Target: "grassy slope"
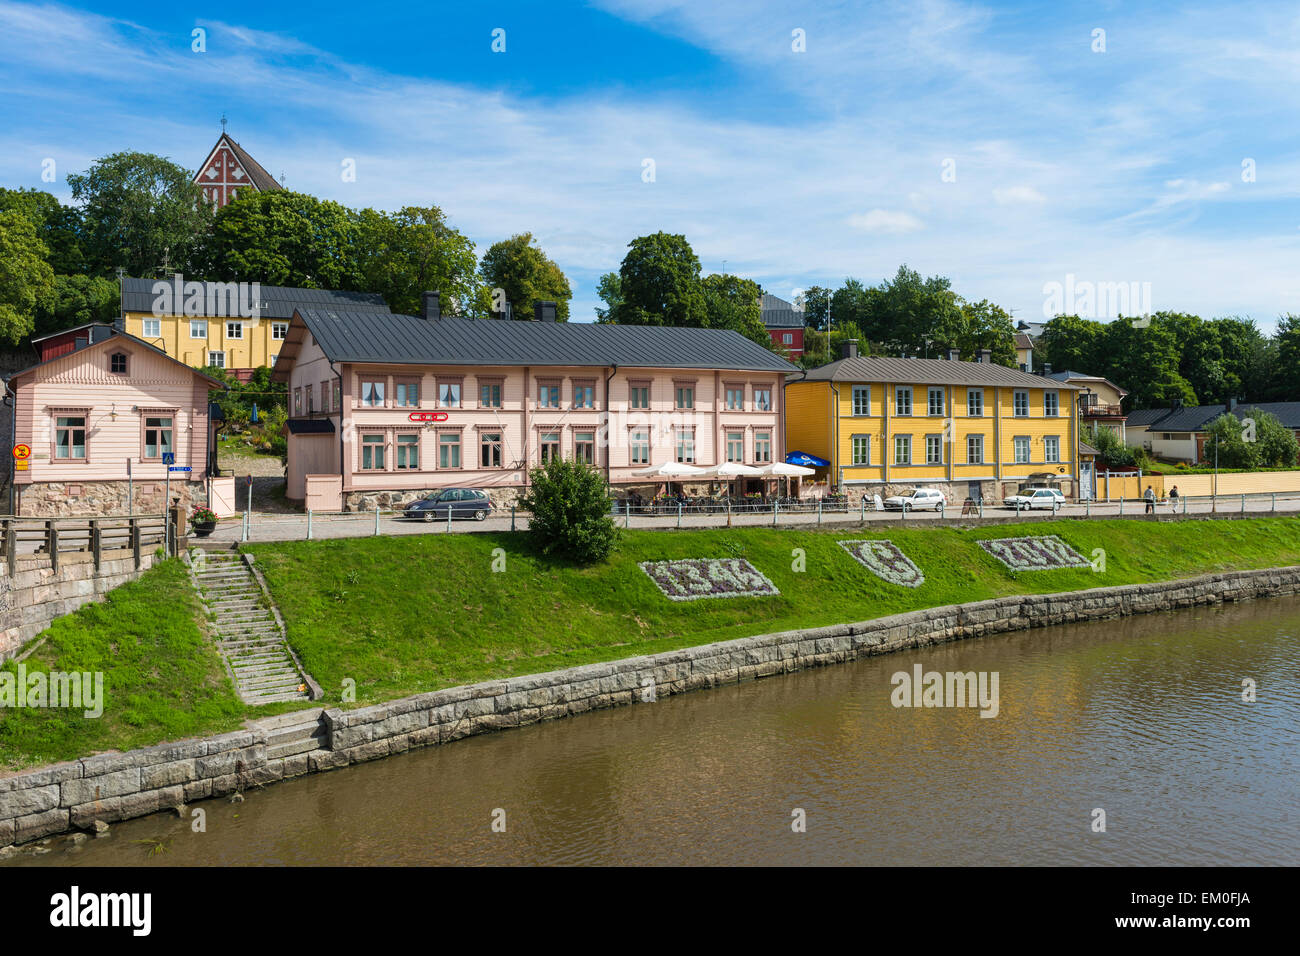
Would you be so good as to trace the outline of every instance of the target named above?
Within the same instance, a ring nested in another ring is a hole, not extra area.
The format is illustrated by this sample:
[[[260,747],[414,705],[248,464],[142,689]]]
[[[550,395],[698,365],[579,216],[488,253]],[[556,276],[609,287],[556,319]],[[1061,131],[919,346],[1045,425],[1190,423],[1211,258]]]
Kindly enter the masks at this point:
[[[179,738],[237,728],[247,712],[236,696],[212,642],[201,634],[197,621],[199,606],[182,563],[173,559],[160,564],[136,581],[111,591],[105,603],[88,605],[54,622],[45,633],[45,642],[24,662],[28,671],[99,671],[104,673],[104,713],[99,719],[86,719],[80,709],[0,709],[0,770],[61,761],[108,749],[127,749]],[[15,673],[17,664],[10,660],[2,669]]]
[[[355,679],[360,704],[500,676],[535,672],[778,630],[867,619],[902,611],[1011,594],[1057,591],[1176,578],[1220,570],[1300,564],[1300,520],[1256,520],[1146,523],[1141,521],[1041,522],[966,530],[929,527],[874,532],[753,529],[629,533],[607,567],[555,567],[531,555],[524,534],[430,535],[252,546],[286,620],[292,644],[332,700],[347,677]],[[781,596],[674,603],[664,599],[636,564],[647,559],[745,556],[780,588]],[[1012,574],[975,544],[979,538],[1057,533],[1088,559],[1098,547],[1106,550],[1106,571],[1074,570]],[[892,539],[919,565],[928,580],[916,590],[886,584],[854,562],[835,542],[854,537]],[[792,571],[792,548],[806,550],[806,571]],[[506,554],[506,571],[494,574],[491,567],[496,547]]]
[[[887,533],[756,529],[630,533],[607,567],[555,567],[531,555],[525,535],[436,535],[259,545],[253,548],[287,620],[291,641],[333,701],[346,677],[356,679],[359,704],[497,676],[534,672],[789,628],[867,619],[906,610],[1017,593],[1057,591],[1183,577],[1215,570],[1300,564],[1300,521],[1294,518],[1152,523],[1137,521],[1054,522],[978,529],[894,528]],[[0,710],[0,771],[70,759],[104,749],[124,749],[236,728],[245,718],[278,712],[285,707],[247,709],[237,700],[213,646],[200,631],[197,602],[180,561],[167,561],[95,604],[55,622],[27,663],[28,669],[105,672],[106,710],[97,721],[68,710]],[[778,586],[781,596],[673,603],[665,599],[636,565],[647,559],[745,556]],[[977,539],[1056,532],[1088,558],[1096,547],[1106,549],[1106,573],[1081,570],[1012,574],[976,546]],[[837,539],[889,537],[926,573],[926,583],[914,590],[888,585],[856,564],[836,543]],[[806,550],[806,571],[791,570],[793,548]],[[495,547],[505,551],[506,571],[491,572]]]

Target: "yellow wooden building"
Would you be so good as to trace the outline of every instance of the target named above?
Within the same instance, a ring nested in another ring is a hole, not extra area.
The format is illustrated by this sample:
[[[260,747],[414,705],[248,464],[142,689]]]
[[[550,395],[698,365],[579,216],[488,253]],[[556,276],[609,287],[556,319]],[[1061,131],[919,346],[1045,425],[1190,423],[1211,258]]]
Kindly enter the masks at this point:
[[[391,311],[379,294],[270,286],[253,283],[227,283],[187,280],[180,275],[164,279],[122,278],[122,329],[190,366],[223,368],[245,381],[257,367],[274,365],[295,309],[336,309],[354,312]]]
[[[846,356],[822,367],[788,377],[786,388],[786,447],[826,459],[831,464],[818,475],[840,490],[887,495],[909,487],[938,488],[954,503],[969,497],[996,500],[1016,492],[1023,481],[1050,473],[1067,496],[1076,496],[1080,475],[1077,386],[993,364],[987,351],[976,361],[856,356],[856,343],[847,343]]]

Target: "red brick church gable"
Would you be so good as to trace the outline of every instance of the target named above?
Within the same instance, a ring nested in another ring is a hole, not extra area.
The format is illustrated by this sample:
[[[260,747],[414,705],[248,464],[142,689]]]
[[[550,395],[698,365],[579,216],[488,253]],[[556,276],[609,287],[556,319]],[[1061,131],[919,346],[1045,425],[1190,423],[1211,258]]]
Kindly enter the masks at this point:
[[[236,142],[227,135],[224,130],[195,177],[194,182],[200,186],[204,199],[216,209],[222,208],[241,193],[251,190],[256,192],[280,190],[282,186]]]

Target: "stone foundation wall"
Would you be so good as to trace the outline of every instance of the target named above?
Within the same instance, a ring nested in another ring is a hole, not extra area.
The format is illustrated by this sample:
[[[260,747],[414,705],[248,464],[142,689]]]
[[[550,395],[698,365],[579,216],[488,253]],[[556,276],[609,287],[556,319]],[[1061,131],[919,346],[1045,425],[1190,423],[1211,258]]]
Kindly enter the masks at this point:
[[[128,481],[37,482],[17,485],[17,515],[25,517],[57,517],[61,518],[137,514],[162,514],[170,503],[166,501],[167,483],[162,480],[139,480],[134,482],[132,493],[128,494]],[[196,504],[207,504],[206,485],[201,481],[183,481],[173,477],[170,483],[170,494],[173,499],[178,498],[187,511]]]
[[[323,711],[302,752],[274,757],[285,745],[278,732],[286,718],[272,718],[243,731],[118,754],[105,754],[0,779],[0,848],[69,830],[143,815],[254,786],[388,756],[481,733],[728,684],[922,646],[1017,630],[1300,593],[1300,566],[1210,575],[1177,581],[1041,595],[1026,595],[917,611],[863,622],[769,634],[615,661],[437,691],[365,708]]]
[[[90,554],[60,553],[60,569],[56,572],[50,568],[48,560],[34,561],[29,558],[20,558],[15,574],[11,576],[0,562],[0,663],[18,654],[26,643],[46,629],[55,618],[70,613],[84,604],[99,600],[110,590],[137,577],[152,566],[157,548],[156,544],[141,550],[141,569],[136,569],[131,551],[106,551],[97,573]]]

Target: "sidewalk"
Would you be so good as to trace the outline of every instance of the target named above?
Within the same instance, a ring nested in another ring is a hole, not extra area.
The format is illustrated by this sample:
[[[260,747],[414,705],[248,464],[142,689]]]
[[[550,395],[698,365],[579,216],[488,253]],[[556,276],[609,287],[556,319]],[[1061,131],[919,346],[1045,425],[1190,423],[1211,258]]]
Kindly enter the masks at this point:
[[[482,522],[466,519],[433,522],[411,521],[394,512],[333,514],[287,514],[254,512],[250,520],[246,539],[243,516],[224,519],[207,539],[190,539],[194,543],[232,544],[244,540],[262,542],[312,539],[317,540],[383,535],[435,534],[496,531],[527,530],[528,513],[496,513]],[[849,526],[879,529],[900,525],[963,526],[1010,523],[1058,518],[1145,518],[1143,500],[1066,505],[1057,512],[1042,510],[1016,512],[1001,506],[985,505],[982,518],[977,514],[962,516],[960,508],[949,508],[942,516],[933,512],[879,512],[854,508],[846,512],[753,513],[731,515],[730,527],[769,526],[784,527]],[[1206,497],[1180,501],[1175,511],[1168,501],[1157,503],[1156,519],[1239,516],[1300,515],[1300,494],[1270,496],[1218,497],[1217,503]],[[727,514],[629,515],[619,514],[614,517],[619,526],[633,529],[724,528],[728,526]]]

